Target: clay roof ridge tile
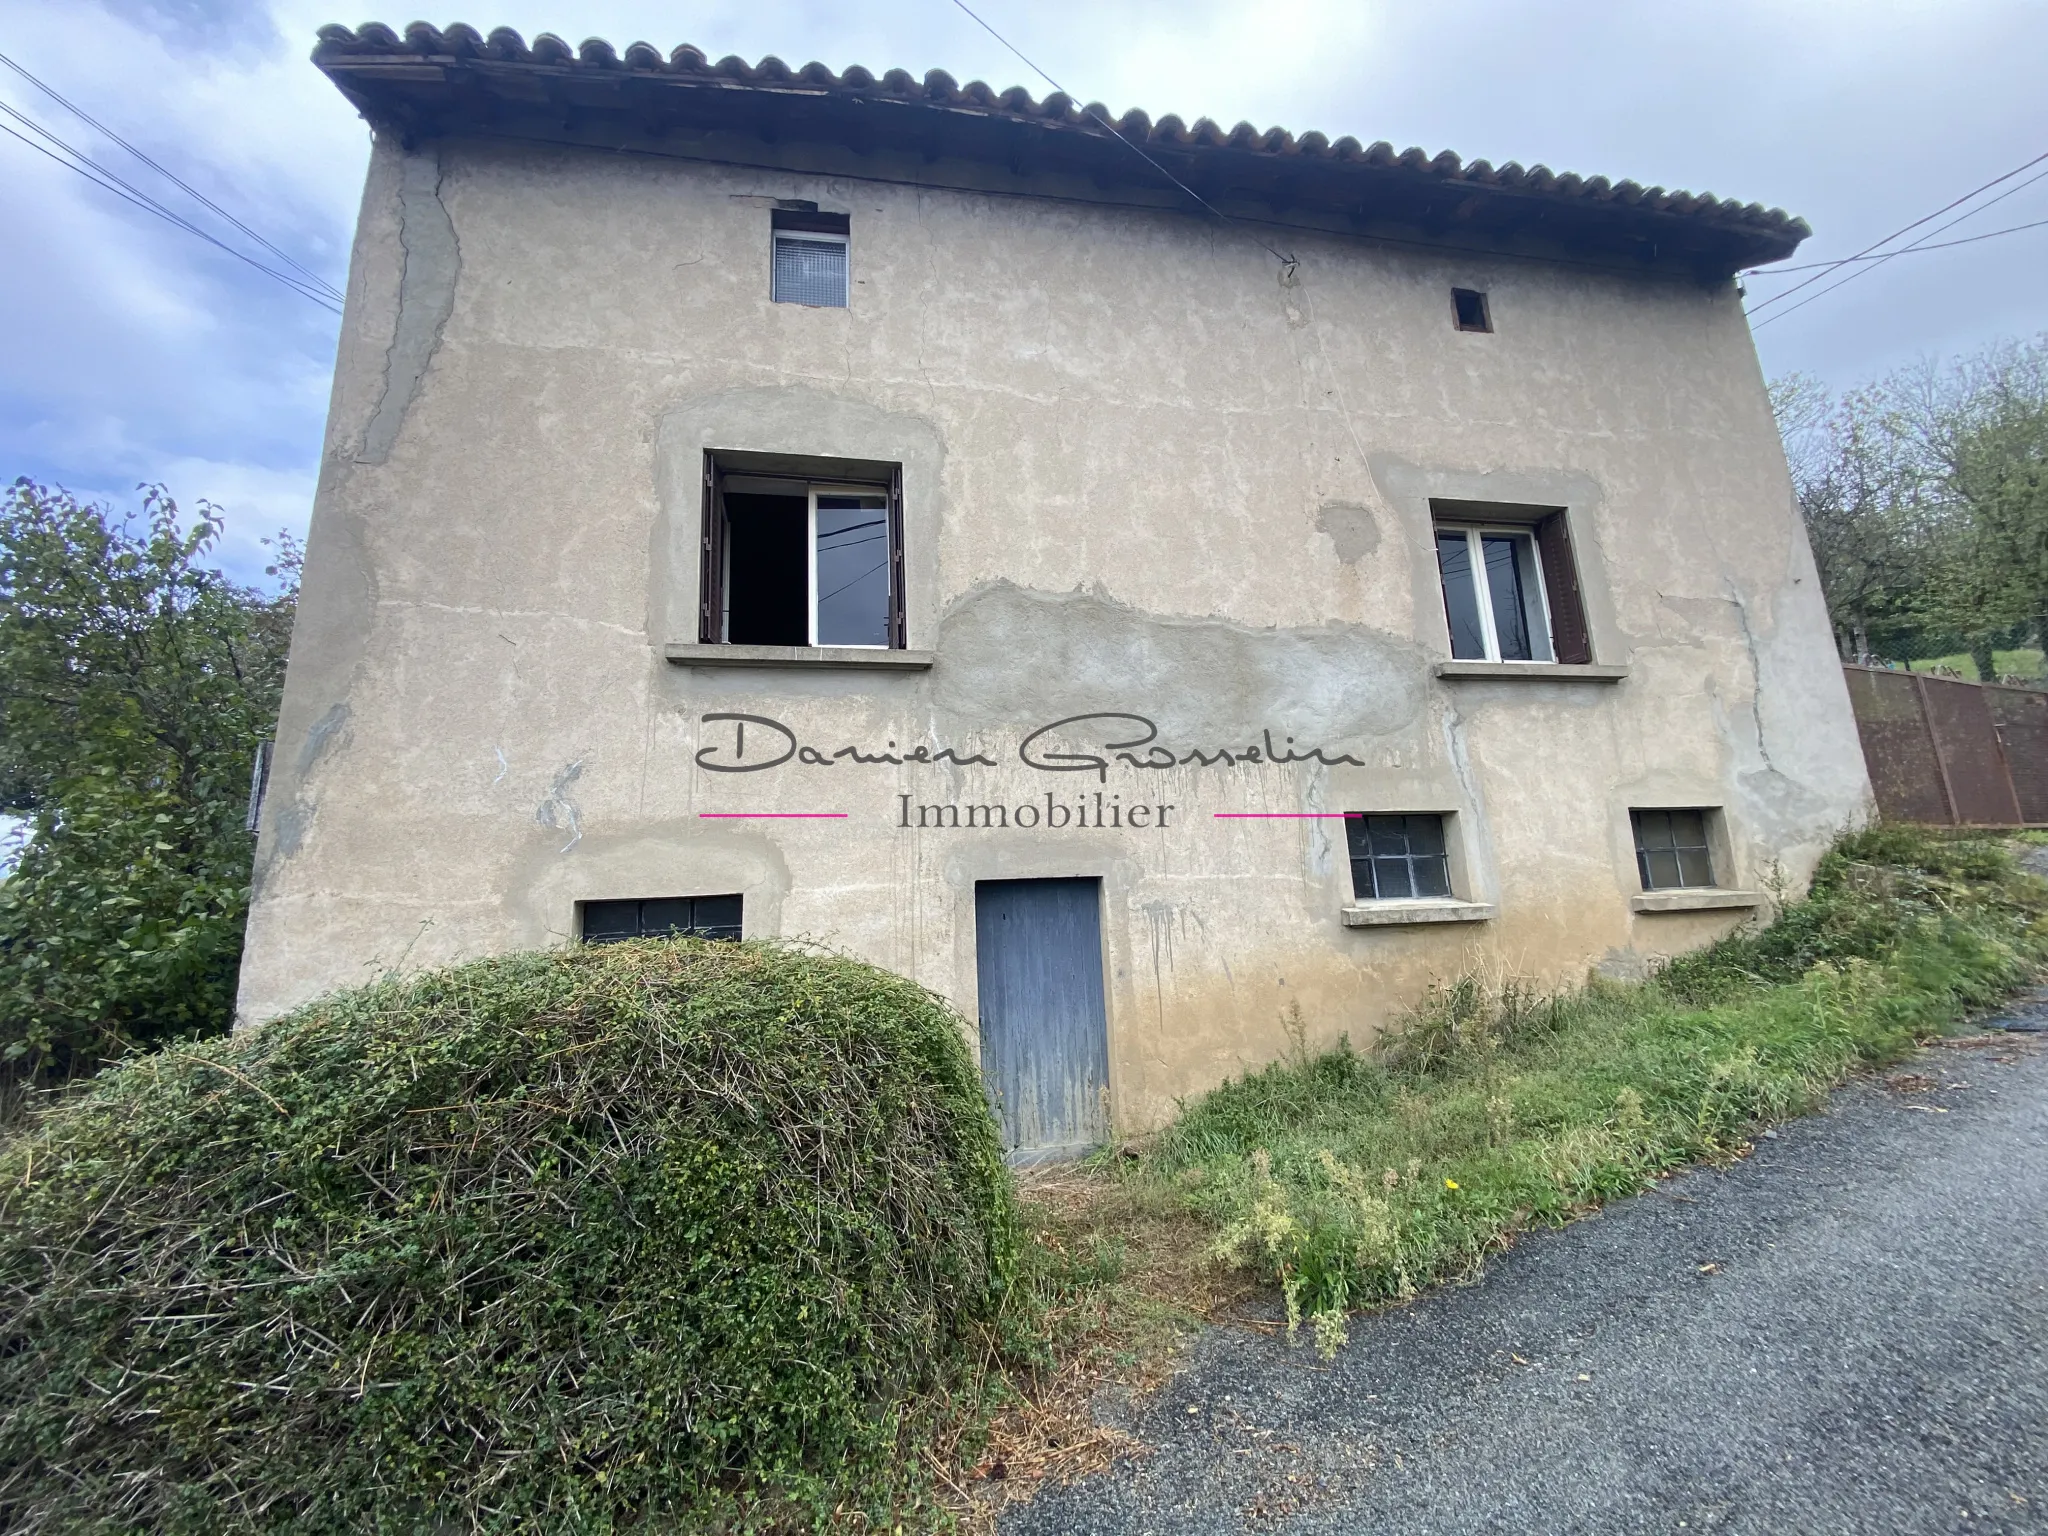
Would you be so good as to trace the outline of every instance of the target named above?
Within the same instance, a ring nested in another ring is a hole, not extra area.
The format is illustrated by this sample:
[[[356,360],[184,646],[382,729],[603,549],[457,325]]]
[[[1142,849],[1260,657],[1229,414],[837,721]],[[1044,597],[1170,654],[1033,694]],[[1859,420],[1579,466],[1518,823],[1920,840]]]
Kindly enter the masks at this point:
[[[510,62],[523,62],[531,59],[531,52],[521,35],[514,29],[507,27],[498,27],[489,32],[486,47],[489,56],[495,59]]]

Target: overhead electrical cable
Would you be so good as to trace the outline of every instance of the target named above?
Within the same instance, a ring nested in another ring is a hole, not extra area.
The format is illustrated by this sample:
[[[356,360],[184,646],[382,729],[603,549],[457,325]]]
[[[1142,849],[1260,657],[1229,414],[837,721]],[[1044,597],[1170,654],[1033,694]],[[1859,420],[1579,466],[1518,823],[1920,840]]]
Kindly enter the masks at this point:
[[[1743,275],[1755,277],[1773,277],[1823,269],[1833,270],[1852,263],[1880,263],[1905,254],[1915,254],[1963,246],[2011,234],[2048,226],[2048,218],[1960,239],[1930,244],[1919,242],[1895,252],[1844,258],[1832,261],[1782,268],[1756,269]]]
[[[165,178],[244,235],[296,271],[316,289],[335,302],[345,299],[342,291],[325,278],[309,269],[133,144],[75,104],[6,54],[0,52],[0,64],[8,68],[145,165]]]
[[[1278,250],[1250,230],[1250,226],[1225,214],[1124,135],[1098,113],[1087,107],[1082,107],[1084,113],[1153,169],[1221,222],[1244,228],[1248,236],[1290,270],[1297,265],[1297,259]],[[1025,55],[961,0],[952,0],[959,9],[1030,69],[1070,100],[1075,100],[1074,94]]]
[[[2002,194],[1937,227],[1906,247],[1871,258],[1869,265],[1856,267],[1838,280],[1786,309],[1780,310],[1756,323],[1753,329],[1759,329],[1798,310],[1874,269],[1888,260],[1926,248],[1933,237],[1961,223],[1987,208],[2048,177],[2048,170],[2044,170]]]
[[[1964,204],[1972,201],[1986,191],[2017,176],[2048,159],[2048,153],[2043,153],[1873,243],[1851,256],[1829,264],[1813,276],[1763,301],[1747,311],[1752,317],[1824,278],[1827,271],[1852,263],[1872,254],[1891,242]]]
[[[21,112],[0,101],[0,112],[56,146],[55,151],[0,123],[0,129],[95,184],[236,258],[339,316],[341,308],[303,280],[273,268],[222,241],[168,209]]]

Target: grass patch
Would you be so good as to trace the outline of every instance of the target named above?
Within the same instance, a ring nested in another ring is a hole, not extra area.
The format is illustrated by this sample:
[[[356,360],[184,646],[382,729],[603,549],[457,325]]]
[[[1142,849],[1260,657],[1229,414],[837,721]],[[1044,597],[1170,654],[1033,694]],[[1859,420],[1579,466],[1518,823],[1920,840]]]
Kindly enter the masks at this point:
[[[2013,650],[1993,650],[1993,661],[1999,677],[2012,676],[2038,680],[2044,676],[2043,652],[2035,648],[2020,648]],[[1974,659],[1966,653],[1949,656],[1919,659],[1906,663],[1907,670],[1929,672],[1941,668],[1949,669],[1966,680],[1981,681]]]
[[[1892,1061],[2024,983],[2048,955],[2048,886],[2021,872],[2004,846],[1982,839],[1882,827],[1846,838],[1823,860],[1807,898],[1787,905],[1776,922],[1679,959],[1648,983],[1590,982],[1580,990],[1546,996],[1510,978],[1465,977],[1439,985],[1372,1053],[1340,1048],[1278,1064],[1206,1094],[1154,1143],[1126,1178],[1173,1195],[1212,1234],[1215,1253],[1281,1289],[1291,1329],[1306,1319],[1326,1352],[1342,1342],[1347,1311],[1404,1298],[1474,1265],[1529,1226],[1558,1224],[1684,1164],[1737,1154],[1761,1124],[1818,1109],[1831,1086],[1859,1067]]]

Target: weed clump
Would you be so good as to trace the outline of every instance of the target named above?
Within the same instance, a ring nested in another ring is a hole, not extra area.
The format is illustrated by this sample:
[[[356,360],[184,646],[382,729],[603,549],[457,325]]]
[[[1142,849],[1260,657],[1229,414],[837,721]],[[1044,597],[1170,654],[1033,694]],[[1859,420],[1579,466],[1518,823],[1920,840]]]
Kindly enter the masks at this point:
[[[690,1528],[883,1516],[921,1482],[905,1468],[944,1395],[973,1381],[1016,1263],[1014,1192],[957,1017],[916,985],[852,960],[683,939],[487,960],[329,998],[259,1031],[141,1056],[49,1112],[0,1153],[0,1521],[7,1529],[332,1530]]]
[[[1368,1055],[1349,1045],[1275,1064],[1205,1095],[1162,1135],[1141,1174],[1173,1184],[1218,1234],[1216,1252],[1280,1285],[1292,1325],[1307,1319],[1325,1350],[1341,1341],[1347,1310],[1412,1295],[1421,1285],[1467,1270],[1530,1224],[1560,1223],[1675,1166],[1737,1152],[1758,1125],[1818,1108],[1832,1085],[1857,1065],[1887,1062],[2021,985],[2048,957],[2048,886],[2022,872],[1995,841],[1883,827],[1845,837],[1823,860],[1806,898],[1785,904],[1776,921],[1675,961],[1646,983],[1591,979],[1585,987],[1546,996],[1517,981],[1463,976],[1434,987]]]

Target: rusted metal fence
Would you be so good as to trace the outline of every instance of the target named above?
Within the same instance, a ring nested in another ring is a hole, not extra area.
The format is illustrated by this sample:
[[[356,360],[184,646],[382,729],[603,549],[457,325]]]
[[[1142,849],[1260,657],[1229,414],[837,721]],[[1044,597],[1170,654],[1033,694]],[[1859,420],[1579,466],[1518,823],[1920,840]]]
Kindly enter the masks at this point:
[[[1890,820],[1953,825],[2048,825],[2048,692],[1852,665],[1844,671],[1880,816]]]

